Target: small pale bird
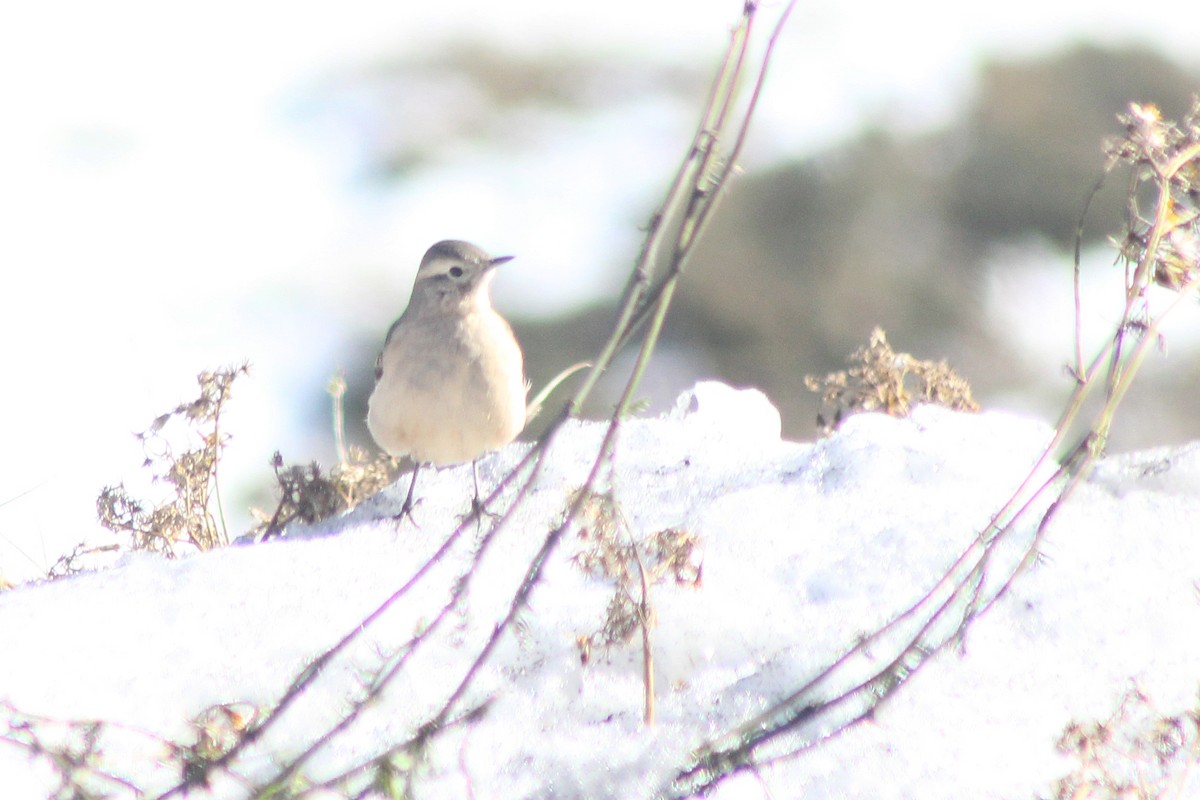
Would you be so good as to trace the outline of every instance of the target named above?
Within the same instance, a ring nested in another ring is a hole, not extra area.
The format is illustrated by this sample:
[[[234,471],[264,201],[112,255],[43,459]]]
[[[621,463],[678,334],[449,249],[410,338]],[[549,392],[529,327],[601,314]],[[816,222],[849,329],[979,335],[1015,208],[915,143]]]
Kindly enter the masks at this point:
[[[522,352],[507,321],[491,306],[490,287],[496,267],[511,260],[511,256],[494,258],[468,242],[449,240],[433,244],[421,261],[407,308],[389,330],[375,367],[376,383],[369,401],[367,426],[378,445],[394,457],[409,456],[414,463],[410,485],[401,515],[411,513],[417,473],[422,463],[439,467],[475,461],[482,455],[512,442],[525,426],[527,389]],[[478,481],[476,476],[476,508],[479,502]]]

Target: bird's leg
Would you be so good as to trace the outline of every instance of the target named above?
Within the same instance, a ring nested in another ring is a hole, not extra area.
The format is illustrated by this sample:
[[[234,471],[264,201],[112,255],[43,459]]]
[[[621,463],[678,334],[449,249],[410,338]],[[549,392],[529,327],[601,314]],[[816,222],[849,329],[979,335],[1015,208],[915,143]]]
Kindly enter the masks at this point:
[[[494,520],[499,519],[501,515],[489,511],[480,496],[477,467],[478,465],[478,459],[472,460],[472,468],[474,489],[474,493],[471,505],[471,510],[466,517],[479,519],[486,515]]]
[[[403,520],[406,516],[415,523],[412,512],[416,504],[414,501],[414,493],[417,476],[420,466],[420,462],[414,462],[414,465],[407,495],[400,512],[393,517],[397,520]]]

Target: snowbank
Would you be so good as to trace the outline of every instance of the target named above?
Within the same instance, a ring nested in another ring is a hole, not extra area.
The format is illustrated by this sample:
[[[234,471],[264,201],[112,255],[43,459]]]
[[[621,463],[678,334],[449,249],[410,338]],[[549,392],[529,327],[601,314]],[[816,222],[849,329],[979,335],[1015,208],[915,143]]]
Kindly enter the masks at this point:
[[[924,406],[904,421],[876,415],[854,416],[831,438],[810,444],[780,441],[778,414],[762,394],[701,383],[662,419],[629,421],[621,430],[612,485],[618,508],[635,536],[670,529],[698,539],[699,582],[666,580],[651,587],[658,722],[643,726],[640,637],[581,661],[578,640],[601,627],[614,584],[582,571],[574,559],[591,541],[572,528],[552,556],[527,607],[463,699],[462,710],[493,698],[481,719],[436,739],[414,779],[419,797],[649,798],[666,786],[694,748],[779,700],[930,587],[1023,478],[1051,433],[1045,424],[998,413],[967,415]],[[1029,798],[1051,794],[1053,781],[1072,767],[1054,746],[1069,721],[1107,718],[1134,680],[1164,715],[1195,707],[1200,686],[1200,445],[1108,459],[1061,513],[1048,535],[1040,564],[971,629],[962,652],[942,652],[870,721],[800,757],[722,783],[716,797]],[[132,555],[114,569],[0,594],[0,698],[25,713],[63,719],[101,719],[127,728],[105,728],[104,764],[152,794],[179,780],[176,769],[161,766],[165,748],[142,732],[191,741],[189,719],[217,703],[270,704],[303,668],[410,578],[466,512],[471,486],[469,466],[421,474],[416,524],[392,519],[407,488],[407,477],[343,517],[258,546],[241,546],[172,562]],[[604,425],[588,422],[567,425],[523,509],[497,536],[472,576],[467,597],[413,655],[380,699],[309,765],[307,777],[320,780],[406,737],[445,701],[506,609],[532,557],[591,465]],[[434,620],[480,539],[473,528],[322,677],[236,768],[242,779],[215,779],[212,796],[241,797],[339,717],[391,655]],[[43,798],[50,787],[48,766],[0,737],[0,782],[6,798]],[[518,461],[528,445],[514,445],[481,465],[481,481],[488,487]],[[1182,796],[1200,796],[1200,777],[1193,775]]]

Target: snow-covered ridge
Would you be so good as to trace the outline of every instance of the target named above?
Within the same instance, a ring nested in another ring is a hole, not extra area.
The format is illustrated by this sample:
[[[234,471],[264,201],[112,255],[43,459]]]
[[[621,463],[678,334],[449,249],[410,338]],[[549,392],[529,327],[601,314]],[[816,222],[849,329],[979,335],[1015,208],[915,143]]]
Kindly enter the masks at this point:
[[[512,634],[505,638],[463,705],[495,698],[478,723],[438,739],[415,781],[420,797],[650,798],[688,761],[690,750],[774,703],[927,590],[1023,478],[1052,433],[1046,424],[999,413],[961,414],[924,406],[907,419],[862,414],[814,444],[780,441],[778,414],[762,394],[709,383],[696,386],[664,418],[626,422],[616,448],[613,492],[635,535],[671,528],[694,534],[703,553],[699,586],[664,582],[652,587],[658,722],[642,726],[640,641],[597,654],[581,665],[577,640],[599,628],[613,586],[581,572],[572,559],[586,544],[573,532],[563,539]],[[964,652],[945,652],[917,674],[873,720],[799,758],[724,782],[713,796],[823,797],[1026,798],[1051,794],[1053,781],[1073,766],[1054,747],[1068,721],[1107,718],[1134,679],[1165,715],[1195,707],[1200,686],[1200,444],[1106,460],[1057,517],[1043,548],[1044,560],[971,629]],[[466,511],[471,483],[469,467],[422,473],[415,525],[391,519],[408,487],[405,479],[344,516],[263,545],[236,547],[172,562],[135,554],[111,570],[0,594],[0,699],[24,712],[60,719],[103,719],[177,739],[189,738],[188,719],[216,703],[270,704],[305,665],[345,634],[415,572]],[[559,435],[529,500],[499,535],[476,571],[465,606],[418,653],[381,699],[307,771],[312,779],[335,772],[402,738],[443,703],[510,602],[530,559],[587,473],[603,432],[602,423],[571,422]],[[478,540],[471,532],[416,588],[397,603],[236,768],[250,782],[215,780],[213,796],[240,797],[342,713],[380,661],[434,618]],[[105,764],[151,793],[180,778],[159,764],[163,749],[140,734],[113,729],[105,747]],[[0,782],[6,798],[44,798],[49,770],[1,737]],[[526,445],[514,445],[481,465],[481,481],[489,487],[520,459]],[[1200,796],[1200,778],[1194,775],[1181,796]]]

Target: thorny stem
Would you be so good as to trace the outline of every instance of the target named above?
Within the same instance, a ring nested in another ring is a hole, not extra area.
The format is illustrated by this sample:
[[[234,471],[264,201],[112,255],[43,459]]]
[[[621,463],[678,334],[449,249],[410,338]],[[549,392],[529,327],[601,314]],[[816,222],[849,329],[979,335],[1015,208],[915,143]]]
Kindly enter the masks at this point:
[[[717,763],[724,757],[721,753],[736,752],[741,741],[754,730],[760,729],[790,713],[787,709],[815,692],[855,658],[869,652],[887,637],[896,632],[929,606],[950,587],[954,587],[939,604],[931,617],[939,617],[950,608],[954,600],[963,596],[964,587],[972,589],[978,587],[983,555],[990,552],[989,545],[1011,520],[1028,511],[1041,493],[1051,487],[1062,473],[1058,471],[1031,496],[1027,496],[1027,491],[1057,448],[1057,444],[1065,434],[1067,425],[1061,423],[1055,438],[1047,446],[1020,486],[1001,509],[994,514],[975,541],[965,549],[937,582],[924,595],[882,627],[863,637],[814,677],[770,710],[705,746],[703,758],[684,775],[695,775],[702,769],[701,762]],[[818,710],[826,711],[843,704],[897,665],[910,646],[920,640],[929,627],[928,621],[910,639],[910,644],[901,650],[900,656],[877,673],[873,679],[858,684],[829,700],[814,701],[811,709],[798,709],[806,715],[792,718],[787,724],[794,725],[816,714]],[[962,628],[972,615],[966,614],[958,627]],[[760,745],[771,736],[755,741]],[[1081,396],[1076,406],[1083,404]]]
[[[1180,303],[1194,298],[1200,287],[1200,268],[1189,275],[1171,304],[1145,326],[1131,352],[1126,352],[1125,338],[1133,328],[1133,310],[1151,284],[1162,238],[1170,229],[1171,183],[1177,171],[1200,155],[1200,143],[1195,143],[1157,172],[1159,203],[1152,228],[1132,274],[1127,276],[1124,313],[1112,337],[1084,372],[1080,341],[1076,340],[1075,387],[1050,441],[1019,487],[976,538],[923,597],[891,621],[862,639],[807,683],[771,709],[701,747],[691,765],[679,772],[667,795],[678,798],[696,796],[737,771],[792,757],[843,733],[871,717],[900,684],[933,655],[965,637],[968,626],[1009,592],[1017,577],[1035,563],[1051,521],[1086,478],[1102,452],[1115,412],[1158,336],[1162,323]],[[916,632],[906,635],[896,657],[868,678],[826,700],[816,696],[819,687],[846,668],[852,658],[869,656],[871,649],[924,609],[929,614]],[[1046,493],[1056,493],[1040,514],[1029,542],[1025,544],[1016,565],[985,595],[987,571],[999,544],[1015,536],[1018,524],[1032,513]],[[1080,414],[1086,397],[1096,388],[1099,371],[1107,363],[1105,401],[1087,432],[1068,453],[1052,476],[1033,489],[1033,483],[1057,451]],[[927,638],[962,599],[968,600],[951,635]],[[758,753],[763,744],[789,733],[799,741],[764,759]],[[839,722],[828,718],[835,709],[857,699],[866,709]],[[801,724],[826,720],[806,741],[797,729]],[[1077,338],[1079,331],[1078,259],[1075,265]],[[949,595],[939,604],[935,599],[949,588]],[[1136,215],[1131,215],[1130,230],[1137,224]],[[1082,237],[1082,222],[1076,236]]]
[[[724,160],[724,165],[704,187],[712,186],[700,191],[705,173],[702,169],[693,179],[697,187],[690,197],[690,211],[695,214],[694,222],[681,224],[671,265],[664,279],[652,290],[647,292],[631,322],[621,337],[619,345],[625,344],[658,306],[663,294],[674,291],[671,283],[682,271],[692,247],[706,228],[717,201],[736,168],[749,131],[749,126],[763,90],[776,44],[793,10],[796,0],[792,0],[784,8],[766,45],[754,86],[732,147]],[[705,121],[697,134],[688,158],[706,166],[712,163],[717,141],[710,124],[725,125],[733,91],[744,59],[750,38],[743,32],[749,28],[755,8],[753,3],[747,3],[743,25],[735,32],[730,49],[714,87]],[[701,196],[708,199],[708,204],[696,205]]]
[[[609,342],[624,341],[627,337],[626,331],[631,332],[638,327],[631,323],[634,311],[641,307],[650,281],[650,266],[656,262],[659,247],[664,237],[663,226],[677,213],[686,188],[693,186],[695,182],[696,163],[704,150],[703,145],[708,139],[708,121],[714,108],[719,104],[722,93],[728,91],[729,82],[726,77],[735,62],[740,60],[739,51],[744,48],[746,39],[739,34],[747,27],[745,21],[735,29],[731,45],[726,51],[705,103],[702,120],[661,206],[651,217],[641,250],[622,294],[621,315]]]
[[[729,173],[727,169],[716,181],[706,177],[715,154],[719,136],[725,125],[750,41],[749,32],[757,8],[749,2],[744,9],[742,21],[734,30],[730,43],[711,88],[700,125],[662,205],[652,216],[645,242],[623,293],[620,316],[589,378],[580,389],[573,411],[578,414],[582,403],[618,351],[634,337],[641,326],[659,305],[668,282],[681,269],[687,248],[680,249],[679,242],[693,243],[702,225],[702,219],[713,207],[713,192],[721,190]],[[650,271],[665,237],[664,226],[682,213],[668,274],[652,289]],[[736,158],[754,107],[771,53],[770,45],[766,51],[752,102],[744,117],[743,128],[730,159]],[[776,27],[781,28],[791,10],[790,3]],[[708,205],[698,205],[698,200],[708,197]]]
[[[970,623],[986,612],[1008,592],[1017,577],[1033,564],[1052,518],[1086,478],[1100,453],[1093,441],[1107,431],[1111,419],[1166,315],[1186,298],[1193,297],[1200,283],[1198,275],[1181,288],[1178,297],[1149,327],[1132,354],[1125,357],[1130,367],[1123,372],[1121,383],[1110,392],[1089,433],[1073,449],[1055,473],[1029,496],[1025,493],[1070,427],[1092,387],[1097,365],[1106,354],[1115,359],[1117,338],[1094,360],[1085,382],[1077,386],[1054,436],[1022,484],[974,542],[923,597],[884,626],[866,636],[808,682],[772,708],[699,749],[695,762],[677,775],[669,797],[691,797],[704,792],[729,775],[746,768],[788,758],[828,740],[873,717],[881,705],[914,672],[933,656],[964,636]],[[953,590],[930,614],[893,659],[868,678],[826,700],[815,696],[817,689],[855,658],[863,655],[923,609],[950,583]],[[1066,483],[1040,517],[1033,536],[1015,566],[986,599],[982,595],[985,571],[1001,537],[1011,534],[1033,505],[1065,475]],[[889,676],[893,682],[861,712],[809,740],[766,759],[754,757],[759,748],[804,724],[826,716],[869,691]],[[953,634],[929,643],[926,638],[963,597],[970,597]],[[975,562],[962,578],[955,577],[974,553]],[[910,667],[904,663],[915,652],[918,660]],[[903,676],[896,671],[905,666]]]
[[[1106,405],[1101,420],[1101,438],[1105,440],[1112,421],[1112,417],[1117,407],[1132,384],[1133,380],[1153,345],[1156,341],[1165,318],[1177,307],[1186,300],[1192,299],[1200,282],[1200,274],[1187,282],[1177,290],[1177,295],[1170,305],[1148,325],[1136,344],[1133,354],[1127,358],[1128,366],[1111,391],[1111,400]]]
[[[1125,332],[1129,323],[1133,321],[1133,310],[1139,299],[1143,297],[1149,284],[1148,277],[1152,274],[1153,266],[1157,258],[1162,237],[1166,232],[1169,216],[1173,205],[1170,192],[1170,177],[1160,175],[1158,189],[1159,193],[1154,222],[1149,232],[1148,239],[1131,280],[1126,287],[1126,304],[1121,320],[1121,326],[1115,334],[1115,349],[1109,364],[1107,388],[1110,393],[1114,391],[1122,369],[1125,365],[1122,353]]]
[[[426,745],[430,730],[422,729],[409,739],[353,766],[335,775],[328,777],[298,793],[295,797],[300,798],[313,794],[324,796],[324,792],[332,790],[343,789],[348,782],[379,764],[400,753],[418,750]],[[461,714],[445,722],[439,730],[443,732],[470,725],[488,712],[492,701],[486,700]],[[371,783],[363,791],[353,796],[365,798],[373,795]],[[263,793],[257,796],[271,797],[271,795]]]

